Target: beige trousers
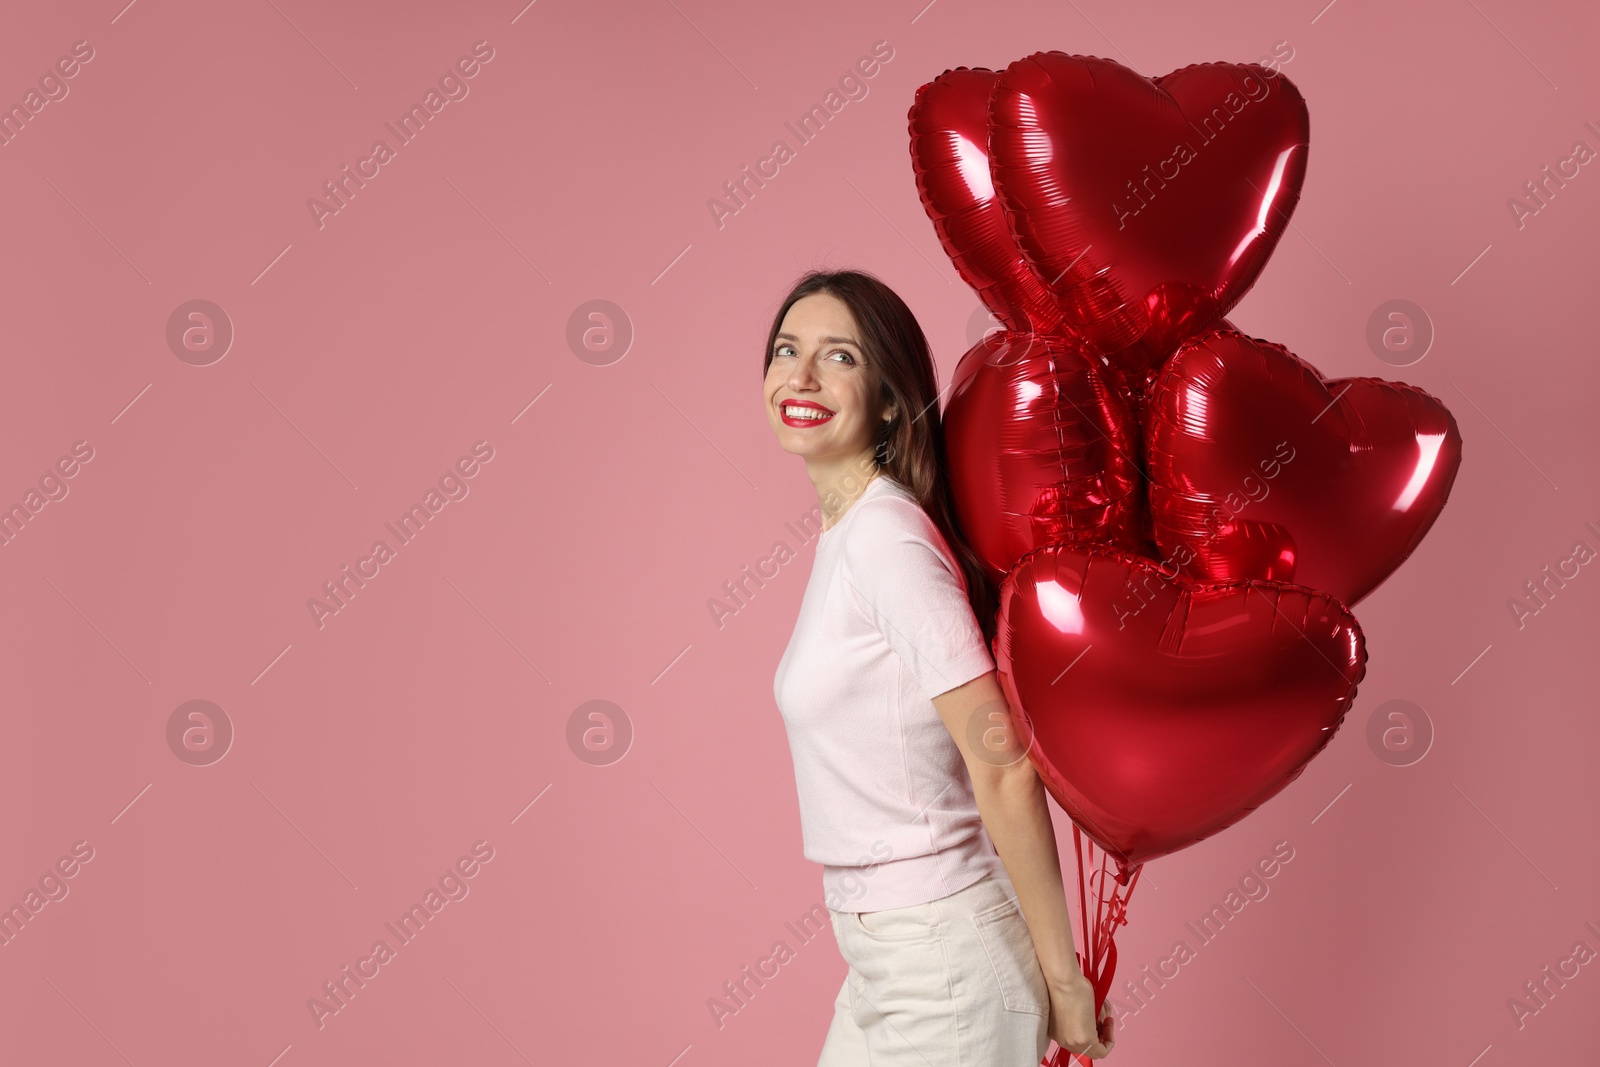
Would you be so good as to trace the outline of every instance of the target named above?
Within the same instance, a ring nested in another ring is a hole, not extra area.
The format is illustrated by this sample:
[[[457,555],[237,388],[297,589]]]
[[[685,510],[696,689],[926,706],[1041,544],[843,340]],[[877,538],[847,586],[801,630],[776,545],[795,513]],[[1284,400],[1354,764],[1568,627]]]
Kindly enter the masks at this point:
[[[905,908],[859,913],[830,911],[837,944],[849,967],[835,1003],[835,1013],[817,1067],[1038,1067],[1047,1047],[1048,994],[1030,934],[1008,878],[993,871],[974,884],[943,898]]]

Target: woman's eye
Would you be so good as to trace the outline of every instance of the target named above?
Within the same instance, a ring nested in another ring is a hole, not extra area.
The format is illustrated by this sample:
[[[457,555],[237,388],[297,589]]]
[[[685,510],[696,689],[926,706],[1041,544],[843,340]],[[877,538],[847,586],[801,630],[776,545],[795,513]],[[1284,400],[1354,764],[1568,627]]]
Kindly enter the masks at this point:
[[[855,365],[857,361],[851,353],[845,350],[837,350],[831,353],[829,357],[843,357],[843,362],[849,365]],[[774,349],[774,357],[792,355],[794,354],[793,346],[781,345]]]

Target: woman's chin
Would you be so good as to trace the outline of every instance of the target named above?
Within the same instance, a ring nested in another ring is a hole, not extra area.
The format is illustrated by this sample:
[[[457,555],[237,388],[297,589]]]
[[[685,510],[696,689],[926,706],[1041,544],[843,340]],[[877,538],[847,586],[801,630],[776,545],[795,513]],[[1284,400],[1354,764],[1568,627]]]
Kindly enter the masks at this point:
[[[819,453],[819,443],[811,434],[810,430],[797,430],[784,426],[780,426],[778,432],[778,442],[783,449],[792,454],[811,457]]]
[[[826,441],[815,429],[793,429],[782,425],[778,429],[778,444],[788,453],[811,460],[848,456],[851,450],[839,448],[835,442],[837,438],[832,435]]]
[[[787,453],[805,458],[815,458],[816,449],[805,442],[796,442],[792,440],[786,440],[780,439],[780,445]]]

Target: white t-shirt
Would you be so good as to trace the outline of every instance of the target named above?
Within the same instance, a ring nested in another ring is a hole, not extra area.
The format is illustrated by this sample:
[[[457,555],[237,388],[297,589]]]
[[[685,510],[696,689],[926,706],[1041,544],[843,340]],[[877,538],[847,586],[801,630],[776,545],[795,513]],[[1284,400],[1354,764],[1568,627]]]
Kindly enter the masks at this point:
[[[774,691],[793,755],[806,859],[823,864],[826,906],[838,911],[872,911],[924,903],[966,888],[991,870],[1006,873],[979,816],[968,772],[956,744],[931,699],[996,668],[967,598],[965,578],[940,532],[910,490],[880,471],[834,525],[822,530],[794,632],[776,670]]]

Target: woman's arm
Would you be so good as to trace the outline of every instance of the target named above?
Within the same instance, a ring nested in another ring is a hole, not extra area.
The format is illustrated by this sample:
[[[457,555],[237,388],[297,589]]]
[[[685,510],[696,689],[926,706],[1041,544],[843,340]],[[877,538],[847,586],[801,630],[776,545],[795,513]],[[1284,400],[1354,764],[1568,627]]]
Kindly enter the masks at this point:
[[[1055,1011],[1062,1012],[1067,1040],[1057,1042],[1076,1051],[1106,1035],[1104,1027],[1096,1027],[1092,988],[1078,962],[1046,790],[1026,756],[1027,745],[1012,720],[1010,708],[994,670],[933,698],[934,705],[959,748],[969,772],[981,818],[1010,879],[1030,931]],[[1094,1054],[1110,1051],[1108,1043]]]

